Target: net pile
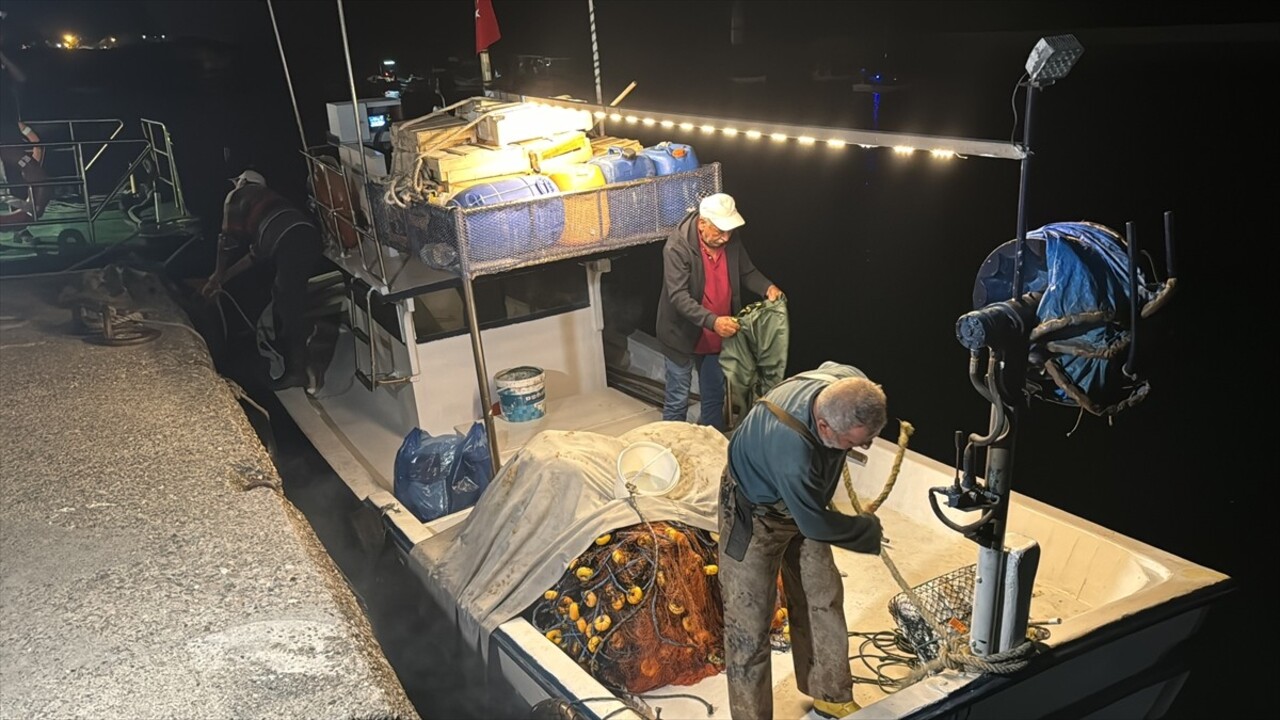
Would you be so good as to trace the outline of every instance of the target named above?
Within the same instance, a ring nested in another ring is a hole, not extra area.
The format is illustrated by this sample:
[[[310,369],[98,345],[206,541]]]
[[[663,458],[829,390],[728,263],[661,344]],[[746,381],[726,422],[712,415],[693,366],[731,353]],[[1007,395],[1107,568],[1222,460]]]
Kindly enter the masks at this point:
[[[560,580],[526,611],[526,619],[607,688],[638,694],[668,685],[690,685],[723,671],[723,610],[718,579],[716,542],[709,532],[676,522],[651,522],[629,526],[597,538],[590,548],[572,561]]]

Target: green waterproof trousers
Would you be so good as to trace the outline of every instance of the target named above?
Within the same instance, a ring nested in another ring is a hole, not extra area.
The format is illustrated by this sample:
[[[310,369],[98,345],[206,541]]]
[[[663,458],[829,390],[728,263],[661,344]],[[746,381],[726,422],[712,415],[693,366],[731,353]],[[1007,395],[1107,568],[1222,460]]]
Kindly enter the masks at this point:
[[[738,313],[739,331],[733,336],[723,340],[720,361],[726,384],[725,412],[727,428],[732,429],[750,408],[753,403],[785,378],[788,354],[789,326],[785,296],[779,296],[776,300],[756,302],[745,307]]]

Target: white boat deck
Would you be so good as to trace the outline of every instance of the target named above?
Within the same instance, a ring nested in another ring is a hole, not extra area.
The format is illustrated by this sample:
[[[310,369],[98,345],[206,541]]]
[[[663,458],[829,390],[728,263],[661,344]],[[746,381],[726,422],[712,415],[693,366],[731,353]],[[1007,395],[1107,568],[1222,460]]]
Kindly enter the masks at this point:
[[[569,431],[588,431],[611,436],[620,435],[631,429],[660,419],[660,410],[612,388],[605,389],[567,397],[548,399],[545,417],[527,422],[510,422],[501,417],[495,418],[495,430],[501,458],[504,462],[526,445],[535,435],[546,430]],[[461,425],[456,428],[460,433],[465,433],[469,426]]]
[[[946,670],[891,695],[872,683],[857,683],[854,696],[864,707],[855,718],[933,717],[931,708],[946,707],[965,688],[976,716],[1017,718],[1073,707],[1073,703],[1151,669],[1194,632],[1214,594],[1222,591],[1230,578],[1015,493],[1009,517],[1010,537],[1033,538],[1041,547],[1041,556],[1030,608],[1032,621],[1048,621],[1048,669],[1002,690],[1003,695],[984,701],[983,689],[993,675]],[[896,488],[879,511],[889,543],[886,552],[911,588],[977,562],[978,546],[939,524],[927,503],[927,488],[951,483],[951,469],[908,450]],[[519,616],[502,624],[493,635],[489,658],[498,673],[530,706],[551,695],[573,699],[611,697],[611,693]],[[846,579],[845,610],[850,631],[872,633],[897,629],[887,603],[902,590],[880,558],[836,550],[837,564]],[[527,424],[518,435],[505,423],[504,455],[542,429],[627,429],[654,418],[656,408],[613,423],[601,420],[613,405],[601,398],[584,397],[553,403],[544,422]],[[294,389],[280,394],[291,414],[338,471],[353,464],[348,443],[340,441],[317,403]],[[665,717],[729,718],[726,680],[722,673],[688,687],[669,686],[651,695],[679,693],[697,696],[716,709],[708,716],[702,703],[686,698],[651,699]],[[390,493],[368,484],[369,494],[413,545],[468,519],[469,509],[423,525],[398,507]],[[790,652],[779,651],[772,658],[776,717],[798,719],[806,715],[811,700],[797,691]],[[865,466],[850,465],[855,486],[862,500],[878,496],[897,452],[895,445],[878,439]],[[1182,679],[1164,679],[1135,690],[1131,701],[1142,707],[1157,704],[1179,687]],[[619,700],[594,700],[586,709],[598,719],[623,708]],[[860,659],[850,662],[855,676],[870,680],[874,676]],[[852,512],[846,493],[840,489],[834,501],[844,512]],[[851,657],[859,653],[860,638],[851,638]],[[975,519],[944,510],[957,523]],[[419,577],[430,578],[430,568],[417,567]],[[410,563],[422,563],[420,553],[410,553]]]
[[[1034,672],[1024,673],[1014,682],[1003,682],[1000,673],[944,670],[895,692],[877,685],[861,658],[850,661],[856,677],[855,699],[864,706],[856,718],[936,717],[956,708],[975,717],[1018,718],[1055,714],[1088,715],[1127,702],[1140,716],[1175,695],[1185,675],[1173,676],[1165,659],[1194,633],[1208,606],[1230,583],[1226,576],[1015,493],[1009,510],[1007,542],[1023,547],[1036,542],[1041,553],[1030,604],[1030,619],[1048,621],[1048,636]],[[395,456],[416,417],[455,418],[478,412],[469,345],[460,336],[418,347],[420,362],[413,379],[370,392],[358,385],[338,387],[353,371],[354,351],[349,333],[343,333],[323,390],[314,399],[295,388],[278,394],[289,414],[358,498],[380,509],[429,597],[444,600],[443,613],[450,614],[449,596],[432,577],[431,559],[413,547],[470,519],[469,509],[422,524],[393,496]],[[546,417],[524,424],[495,419],[496,441],[504,464],[542,430],[587,431],[614,436],[660,418],[658,409],[611,388],[567,383],[577,375],[604,375],[596,356],[599,329],[587,310],[485,331],[485,347],[494,368],[526,363],[549,369]],[[929,488],[952,484],[953,469],[908,450],[894,491],[879,511],[889,543],[886,553],[911,588],[978,562],[979,547],[939,522],[928,503]],[[528,707],[550,697],[582,701],[588,714],[600,719],[623,708],[613,694],[521,617],[503,622],[490,637],[486,674],[503,680]],[[880,558],[836,550],[836,562],[845,577],[845,608],[849,631],[871,634],[898,630],[888,605],[903,589]],[[722,673],[690,687],[666,687],[651,694],[692,694],[715,708],[708,717],[702,704],[685,698],[652,699],[664,717],[729,718],[726,680]],[[790,652],[780,650],[772,657],[775,717],[796,720],[805,716],[812,701],[797,690]],[[878,497],[892,465],[897,446],[878,438],[865,465],[849,465],[861,499]],[[413,367],[412,363],[388,362],[404,346],[379,342],[380,367]],[[473,424],[452,419],[435,429],[465,433]],[[953,523],[970,524],[977,517],[944,508]],[[853,512],[843,489],[834,500],[844,512]],[[862,640],[853,637],[850,655],[857,655]],[[467,387],[458,399],[445,392]],[[578,549],[564,549],[560,554],[570,558]],[[563,383],[552,393],[552,379]]]
[[[1158,666],[1171,650],[1194,632],[1207,608],[1204,595],[1223,590],[1228,577],[1015,493],[1010,513],[1010,542],[1018,535],[1038,542],[1041,554],[1029,615],[1047,631],[1048,669],[1020,681],[1000,699],[972,700],[972,716],[1015,719],[1062,711],[1085,698]],[[926,488],[949,484],[951,469],[908,451],[895,489],[879,512],[889,542],[885,552],[911,588],[977,562],[978,547],[938,523],[927,503]],[[864,633],[893,631],[897,626],[887,607],[891,599],[903,591],[880,558],[836,549],[836,563],[845,578],[845,610],[849,631]],[[520,617],[501,625],[494,639],[505,652],[499,661],[510,676],[520,664],[541,666],[576,698],[609,696],[609,692]],[[931,706],[946,705],[962,687],[978,687],[992,675],[948,670],[892,694],[869,682],[855,683],[855,698],[863,707],[854,718],[894,718],[929,715]],[[666,717],[729,718],[726,680],[722,673],[688,687],[669,686],[651,694],[687,693],[698,697],[716,708],[708,717],[701,703],[682,698],[649,700]],[[790,651],[774,651],[772,658],[775,717],[804,718],[812,700],[797,690]],[[877,439],[866,467],[851,466],[855,488],[864,502],[880,493],[896,449],[891,443]],[[1133,689],[1136,705],[1154,704],[1181,685],[1181,678]],[[622,706],[616,701],[594,702],[590,710],[600,718]],[[860,658],[850,660],[854,675],[870,681],[875,675]],[[853,512],[845,491],[840,489],[834,503],[845,513]],[[850,658],[860,653],[861,638],[850,638]],[[887,668],[888,677],[903,677],[905,668]],[[975,519],[944,510],[956,523]]]
[[[291,416],[335,470],[356,463],[360,469],[357,473],[372,483],[360,499],[377,489],[393,491],[395,457],[413,424],[402,415],[398,417],[386,411],[387,403],[352,381],[352,348],[350,332],[344,327],[325,386],[312,398],[297,388],[276,393]],[[536,434],[545,430],[578,430],[618,436],[630,429],[660,419],[660,410],[617,390],[607,388],[547,398],[544,417],[526,422],[510,422],[499,416],[494,421],[500,460],[507,461]],[[472,423],[462,423],[452,429],[465,436]],[[335,390],[344,381],[347,388]]]

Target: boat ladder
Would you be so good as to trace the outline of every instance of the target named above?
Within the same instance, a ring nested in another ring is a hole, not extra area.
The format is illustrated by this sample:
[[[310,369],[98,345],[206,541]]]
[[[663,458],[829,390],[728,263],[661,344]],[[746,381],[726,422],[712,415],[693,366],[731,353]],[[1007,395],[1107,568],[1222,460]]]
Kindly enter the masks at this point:
[[[396,385],[411,381],[412,374],[402,372],[397,368],[395,346],[400,343],[408,352],[414,352],[415,345],[401,341],[382,329],[374,319],[373,308],[376,289],[370,288],[365,292],[361,308],[365,318],[362,326],[356,313],[358,289],[354,283],[350,283],[348,308],[348,322],[354,341],[354,371],[356,379],[368,390],[372,392],[379,386]],[[387,355],[391,368],[383,373],[379,369],[378,345],[381,339],[386,339],[389,345]],[[403,319],[404,308],[399,303],[413,302],[411,299],[397,301],[397,315]],[[402,332],[413,332],[412,324],[401,322]],[[361,361],[364,352],[367,347],[367,366]]]

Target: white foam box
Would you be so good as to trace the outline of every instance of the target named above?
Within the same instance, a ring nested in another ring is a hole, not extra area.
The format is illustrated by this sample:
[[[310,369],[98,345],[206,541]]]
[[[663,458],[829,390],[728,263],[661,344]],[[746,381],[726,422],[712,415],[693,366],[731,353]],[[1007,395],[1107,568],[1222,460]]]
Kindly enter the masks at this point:
[[[468,121],[462,118],[447,114],[436,116],[425,116],[393,124],[391,130],[392,152],[392,172],[399,175],[411,173],[416,165],[418,155],[429,150],[475,142],[475,126],[462,130]]]
[[[531,168],[528,150],[519,146],[493,147],[471,144],[465,144],[424,153],[425,161],[423,166],[429,178],[447,186],[466,181],[528,172]]]
[[[491,145],[503,145],[552,136],[567,132],[591,130],[595,122],[590,111],[558,107],[540,106],[523,103],[513,107],[491,111],[482,118],[476,126],[478,142]]]
[[[548,174],[569,165],[587,162],[592,158],[592,147],[584,132],[580,131],[571,131],[531,140],[526,140],[516,145],[528,153],[530,166],[533,171]]]
[[[357,146],[353,144],[344,144],[338,147],[340,160],[342,164],[358,175],[363,175],[367,167],[369,177],[375,180],[383,179],[388,173],[388,167],[386,155],[379,150],[365,146]],[[360,154],[362,149],[365,157],[363,163]]]

